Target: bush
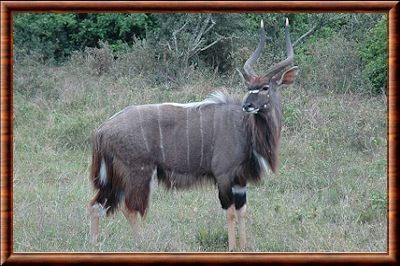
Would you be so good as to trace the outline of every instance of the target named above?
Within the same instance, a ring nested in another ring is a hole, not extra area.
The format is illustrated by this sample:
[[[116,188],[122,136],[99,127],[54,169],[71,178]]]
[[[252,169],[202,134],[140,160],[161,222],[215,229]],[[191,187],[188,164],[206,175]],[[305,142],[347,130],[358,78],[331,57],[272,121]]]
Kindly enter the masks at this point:
[[[70,54],[77,47],[73,44],[70,36],[71,32],[76,32],[78,28],[78,25],[74,14],[27,14],[22,13],[14,15],[14,46],[15,55],[17,59],[21,56],[26,55],[30,55],[34,53],[38,54],[40,59],[42,62],[54,59],[59,59],[64,58]]]
[[[242,24],[241,15],[237,14],[161,14],[156,16],[159,23],[159,28],[157,36],[153,36],[153,39],[158,41],[152,43],[157,52],[157,57],[166,66],[164,75],[168,80],[178,84],[182,84],[188,80],[196,69],[216,69],[222,72],[226,72],[232,68],[232,61],[230,55],[234,46],[233,39],[241,39],[234,34],[243,31]]]
[[[112,67],[114,62],[114,58],[111,50],[108,44],[101,41],[99,41],[99,44],[100,48],[95,48],[87,47],[85,50],[85,60],[87,67],[91,70],[93,74],[100,75],[105,74],[103,73],[108,73]]]
[[[127,14],[112,13],[108,14],[35,14],[19,13],[14,15],[14,42],[15,59],[19,60],[23,55],[40,62],[61,62],[68,56],[80,54],[82,62],[93,74],[100,75],[111,70],[120,77],[124,75],[137,78],[170,88],[180,87],[196,76],[198,72],[206,72],[223,75],[225,79],[233,79],[227,83],[237,82],[236,68],[240,68],[253,51],[258,41],[258,31],[260,20],[264,20],[267,37],[267,42],[261,57],[255,67],[256,72],[262,74],[271,64],[285,58],[283,20],[289,16],[291,36],[293,43],[316,25],[315,32],[300,41],[295,48],[295,63],[300,66],[300,81],[309,89],[336,92],[354,91],[379,93],[386,85],[386,16],[378,14],[211,14],[147,14],[143,13]],[[73,61],[78,58],[73,56]]]
[[[378,94],[386,91],[387,77],[387,36],[386,38],[387,30],[387,17],[383,16],[377,23],[368,33],[365,42],[360,43],[358,51],[363,63],[363,69],[362,73],[370,80],[373,86],[372,94]]]
[[[128,14],[56,14],[50,13],[42,14],[18,13],[13,16],[14,22],[14,49],[16,58],[34,53],[39,54],[42,62],[53,61],[62,61],[71,55],[72,52],[77,50],[82,51],[87,47],[98,47],[99,41],[108,42],[112,51],[117,51],[125,43],[131,43],[134,37],[144,38],[146,33],[147,28],[152,28],[154,25],[154,19],[152,15],[142,13]]]
[[[296,62],[300,68],[299,82],[307,90],[321,91],[326,92],[343,93],[349,91],[363,92],[370,83],[362,77],[360,61],[356,53],[354,44],[338,34],[335,36],[327,39],[323,39],[309,45],[299,52]]]

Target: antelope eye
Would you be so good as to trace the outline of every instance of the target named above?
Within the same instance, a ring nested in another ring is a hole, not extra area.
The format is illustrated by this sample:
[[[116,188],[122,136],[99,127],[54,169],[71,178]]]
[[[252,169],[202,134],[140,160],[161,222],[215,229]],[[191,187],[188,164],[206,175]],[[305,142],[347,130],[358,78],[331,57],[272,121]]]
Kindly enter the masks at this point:
[[[269,85],[264,85],[262,88],[262,90],[268,90],[269,89]]]

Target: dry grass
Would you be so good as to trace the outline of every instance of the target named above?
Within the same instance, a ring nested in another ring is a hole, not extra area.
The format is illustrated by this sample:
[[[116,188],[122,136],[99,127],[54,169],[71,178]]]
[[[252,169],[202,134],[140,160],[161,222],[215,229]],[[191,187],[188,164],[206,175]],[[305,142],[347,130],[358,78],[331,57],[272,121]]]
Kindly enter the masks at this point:
[[[96,76],[75,63],[56,68],[25,62],[15,66],[14,93],[14,251],[227,251],[227,231],[224,214],[219,204],[216,188],[211,186],[185,191],[168,192],[158,185],[152,195],[148,216],[141,222],[143,234],[141,238],[134,237],[125,218],[119,212],[112,219],[102,219],[99,246],[90,246],[88,239],[88,220],[86,214],[86,205],[92,194],[87,175],[90,158],[89,136],[92,131],[104,120],[127,105],[168,101],[186,102],[200,100],[222,82],[220,78],[206,74],[199,76],[180,90],[147,83],[137,76],[107,74]],[[386,108],[383,99],[354,94],[318,94],[304,89],[302,83],[282,91],[285,124],[282,139],[279,174],[268,174],[259,185],[248,185],[248,251],[294,251],[386,251]],[[242,94],[241,87],[236,85],[229,88],[232,93]],[[238,79],[232,79],[227,85],[238,84]]]

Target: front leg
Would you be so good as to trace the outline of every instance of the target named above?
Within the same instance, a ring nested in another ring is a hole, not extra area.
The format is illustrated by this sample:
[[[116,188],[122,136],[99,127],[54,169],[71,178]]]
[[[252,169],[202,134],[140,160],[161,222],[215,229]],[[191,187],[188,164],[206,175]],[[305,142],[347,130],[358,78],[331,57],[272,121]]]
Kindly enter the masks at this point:
[[[236,246],[235,231],[235,208],[233,204],[226,210],[226,214],[228,226],[228,243],[229,251],[233,251],[234,250]]]
[[[245,228],[246,210],[246,204],[241,207],[241,208],[237,210],[238,218],[238,222],[239,240],[239,246],[242,251],[245,248],[246,244],[246,235]]]
[[[221,205],[224,210],[226,210],[226,217],[228,225],[228,245],[229,251],[233,251],[234,250],[236,246],[235,233],[235,208],[233,198],[232,187],[230,182],[228,178],[223,178],[225,179],[220,179],[221,181],[218,185],[219,194],[219,198]]]
[[[238,220],[239,241],[239,245],[242,250],[245,248],[246,242],[245,222],[246,216],[246,186],[242,186],[236,185],[232,187],[232,189],[235,206],[237,212]]]

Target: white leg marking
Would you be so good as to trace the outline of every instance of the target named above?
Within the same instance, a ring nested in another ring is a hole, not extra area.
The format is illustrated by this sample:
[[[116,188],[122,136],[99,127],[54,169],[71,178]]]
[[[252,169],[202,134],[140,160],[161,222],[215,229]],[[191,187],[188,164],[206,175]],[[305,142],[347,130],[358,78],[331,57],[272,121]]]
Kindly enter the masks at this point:
[[[147,152],[151,152],[150,151],[147,140],[145,136],[144,128],[143,127],[142,122],[142,118],[140,110],[140,107],[137,107],[137,109],[139,117],[139,121],[141,129],[142,136],[146,147]]]
[[[246,192],[246,186],[242,186],[244,187],[238,185],[234,185],[232,188],[232,193],[235,194],[245,194]]]
[[[157,105],[158,117],[159,134],[160,138],[160,148],[162,156],[163,163],[165,160],[164,150],[163,143],[163,136],[161,127],[160,118],[161,120],[161,115],[159,105]]]
[[[107,200],[107,198],[103,204],[101,204],[97,202],[92,206],[92,211],[100,218],[105,217],[107,210],[112,206],[105,207]]]
[[[107,176],[106,167],[104,159],[102,159],[100,169],[100,177],[99,182],[100,180],[100,185],[104,187],[107,183]]]

